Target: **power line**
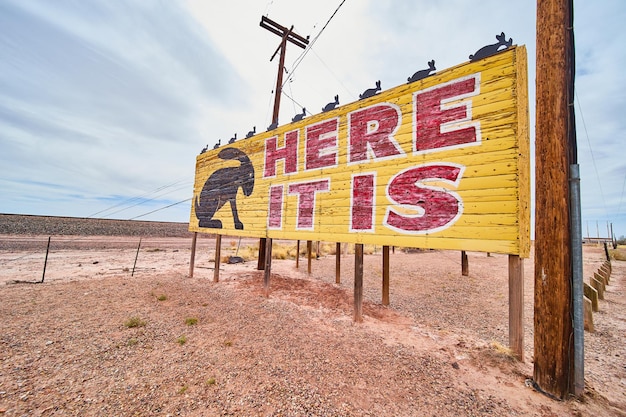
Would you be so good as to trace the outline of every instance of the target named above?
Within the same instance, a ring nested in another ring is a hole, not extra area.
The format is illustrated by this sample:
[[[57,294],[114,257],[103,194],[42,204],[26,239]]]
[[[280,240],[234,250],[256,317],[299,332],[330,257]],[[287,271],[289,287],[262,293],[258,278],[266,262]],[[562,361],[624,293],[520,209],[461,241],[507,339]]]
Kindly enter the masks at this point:
[[[309,43],[305,49],[301,54],[294,62],[293,67],[291,71],[291,76],[292,76],[308,52],[310,51],[314,44],[324,31],[331,21],[333,19],[345,2],[347,0],[342,0],[341,2],[330,17],[317,35]],[[287,81],[283,82],[283,86],[284,86]],[[288,81],[290,77],[289,76]]]
[[[143,214],[133,217],[127,220],[134,220],[148,215],[165,209],[172,207],[185,202],[191,201],[193,197],[192,198],[188,198],[166,206],[159,208]]]
[[[91,218],[100,214],[114,209],[118,207],[133,203],[139,200],[144,199],[149,196],[157,193],[163,190],[177,185],[183,183],[187,183],[189,182],[187,178],[183,179],[181,178],[174,182],[173,183],[158,187],[151,191],[146,192],[140,195],[129,198],[90,215],[86,218]],[[153,199],[147,199],[136,204],[130,206],[102,216],[103,217],[109,216],[124,210],[127,208],[142,204]]]
[[[608,213],[606,202],[602,188],[602,184],[601,183],[600,178],[594,156],[590,141],[589,136],[584,118],[580,102],[576,91],[575,95],[578,105],[581,118],[591,156],[593,165],[596,175],[598,181],[598,185],[600,192],[605,213],[606,216]]]

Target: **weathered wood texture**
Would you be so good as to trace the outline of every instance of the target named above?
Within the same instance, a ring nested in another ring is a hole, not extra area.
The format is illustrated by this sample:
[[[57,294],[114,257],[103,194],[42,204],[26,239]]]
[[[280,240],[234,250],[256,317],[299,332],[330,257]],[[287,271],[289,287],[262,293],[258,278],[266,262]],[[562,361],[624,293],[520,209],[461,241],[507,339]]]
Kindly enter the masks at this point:
[[[363,270],[364,264],[363,259],[364,253],[363,248],[363,244],[355,244],[355,265],[354,288],[354,313],[353,320],[358,323],[363,321],[362,307],[363,295]]]
[[[584,296],[590,300],[591,302],[592,307],[592,311],[595,312],[599,311],[598,294],[597,290],[588,284],[584,282]]]
[[[508,263],[509,269],[509,347],[518,360],[524,361],[524,268],[523,259],[516,255],[509,255]]]
[[[336,246],[336,255],[335,253],[336,259],[336,284],[340,284],[341,282],[341,275],[340,277],[341,269],[341,243],[337,241]]]
[[[568,121],[568,106],[567,97],[568,85],[565,53],[568,36],[567,0],[537,0],[536,134],[535,258],[534,337],[534,380],[544,390],[562,399],[569,393],[569,381],[573,381],[573,332],[571,307],[572,291],[571,284],[572,268],[570,240],[569,196]]]
[[[216,236],[215,244],[216,248],[215,251],[215,255],[214,266],[215,264],[213,281],[215,282],[219,282],[219,274],[221,259],[221,244],[222,236],[218,234]]]
[[[383,256],[382,263],[383,261],[382,270],[382,305],[388,306],[390,303],[389,293],[390,279],[390,263],[389,246],[383,246]]]
[[[518,46],[483,60],[450,68],[419,81],[394,87],[371,98],[352,103],[204,153],[197,157],[194,196],[190,218],[190,231],[252,237],[332,241],[515,254],[528,257],[530,245],[530,178],[526,49]],[[232,197],[236,192],[237,210],[243,227],[236,228],[228,199],[212,217],[221,221],[221,228],[200,227],[196,211],[208,197],[206,185],[209,178],[224,169],[231,173],[243,164],[239,160],[219,158],[217,154],[228,148],[236,148],[248,156],[254,168],[254,188],[248,196],[237,183],[226,184],[214,193]],[[434,131],[426,122],[434,122]]]
[[[197,232],[194,232],[192,238],[191,250],[190,261],[189,274],[189,278],[193,278],[194,272],[195,263],[195,259],[197,240],[197,236],[198,236]]]
[[[469,276],[469,264],[468,257],[466,251],[461,251],[461,272],[462,276]]]

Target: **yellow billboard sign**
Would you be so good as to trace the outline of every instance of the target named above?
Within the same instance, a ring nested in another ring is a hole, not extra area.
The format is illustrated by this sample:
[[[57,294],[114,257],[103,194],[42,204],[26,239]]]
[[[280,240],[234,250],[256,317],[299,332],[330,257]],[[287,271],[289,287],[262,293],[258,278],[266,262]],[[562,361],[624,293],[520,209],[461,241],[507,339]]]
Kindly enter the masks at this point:
[[[368,98],[309,117],[201,154],[197,157],[194,191],[190,220],[190,231],[240,236],[361,243],[439,249],[471,250],[528,256],[530,243],[529,209],[530,197],[528,112],[526,52],[525,47],[512,47],[503,52],[477,62],[462,64],[417,81],[387,90]]]

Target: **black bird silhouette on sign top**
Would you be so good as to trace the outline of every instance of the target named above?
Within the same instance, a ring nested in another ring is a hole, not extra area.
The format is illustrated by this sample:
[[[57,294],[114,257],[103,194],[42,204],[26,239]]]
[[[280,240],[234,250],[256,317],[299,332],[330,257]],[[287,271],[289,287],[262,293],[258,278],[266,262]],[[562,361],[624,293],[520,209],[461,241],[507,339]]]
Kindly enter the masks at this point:
[[[208,177],[199,196],[196,196],[194,203],[195,214],[199,221],[199,227],[221,229],[223,223],[218,219],[213,219],[214,214],[219,210],[229,201],[236,230],[244,230],[244,225],[238,217],[237,200],[238,189],[241,188],[245,196],[250,196],[253,192],[255,180],[255,170],[248,156],[242,151],[236,148],[228,147],[218,153],[219,158],[225,160],[236,160],[240,162],[240,166],[221,168],[215,171]]]

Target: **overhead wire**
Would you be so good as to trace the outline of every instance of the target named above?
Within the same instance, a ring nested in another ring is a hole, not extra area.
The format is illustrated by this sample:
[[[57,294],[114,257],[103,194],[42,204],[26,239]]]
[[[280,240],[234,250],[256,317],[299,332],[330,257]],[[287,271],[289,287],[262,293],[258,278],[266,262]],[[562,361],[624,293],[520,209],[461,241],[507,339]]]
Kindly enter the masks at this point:
[[[578,105],[580,115],[588,145],[595,173],[596,173],[596,177],[598,181],[598,185],[605,213],[605,216],[608,215],[608,211],[601,182],[594,155],[590,140],[585,121],[581,105],[578,96],[577,92],[575,92],[576,101]]]
[[[318,34],[307,44],[307,46],[298,58],[294,62],[292,66],[291,72],[292,76],[293,74],[316,42],[324,31],[343,5],[346,0],[342,0],[333,13],[329,18]],[[287,81],[284,81],[286,82],[282,84],[284,85]]]

